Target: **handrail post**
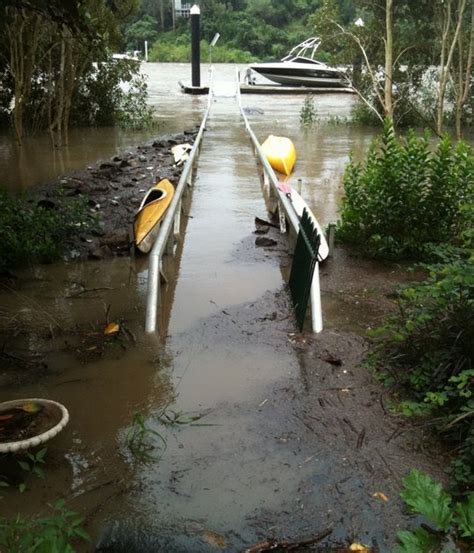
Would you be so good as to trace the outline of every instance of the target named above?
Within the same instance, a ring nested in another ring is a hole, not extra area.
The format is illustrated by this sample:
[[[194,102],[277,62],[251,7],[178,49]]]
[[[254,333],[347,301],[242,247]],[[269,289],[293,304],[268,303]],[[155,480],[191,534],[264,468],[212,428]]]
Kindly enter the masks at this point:
[[[159,303],[160,283],[160,266],[162,257],[166,249],[169,245],[169,240],[174,240],[175,220],[177,209],[181,209],[181,198],[186,188],[190,183],[192,179],[192,172],[194,164],[204,132],[205,127],[212,103],[213,68],[210,69],[210,83],[207,107],[192,149],[183,169],[181,176],[175,190],[175,193],[167,210],[161,226],[160,231],[155,241],[149,256],[148,282],[147,285],[147,305],[145,327],[146,333],[154,333],[157,329],[157,315]]]
[[[264,155],[259,142],[251,128],[248,120],[242,106],[240,90],[240,84],[237,72],[236,85],[237,89],[236,93],[239,107],[247,131],[250,137],[257,156],[261,162],[264,174],[264,184],[267,179],[271,190],[278,199],[278,208],[280,223],[280,227],[282,230],[282,219],[287,219],[289,223],[290,229],[294,231],[295,235],[298,235],[300,223],[299,218],[294,209],[293,205],[287,196],[278,189],[278,180],[273,169]],[[321,304],[319,276],[319,263],[316,263],[315,269],[311,286],[311,292],[310,296],[311,300],[312,326],[314,332],[318,333],[322,331],[323,327]]]

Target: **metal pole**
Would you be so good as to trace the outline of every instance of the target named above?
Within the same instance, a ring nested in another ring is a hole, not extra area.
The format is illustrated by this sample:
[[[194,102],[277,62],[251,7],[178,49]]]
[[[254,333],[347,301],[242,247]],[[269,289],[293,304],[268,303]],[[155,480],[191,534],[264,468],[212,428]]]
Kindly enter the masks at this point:
[[[145,48],[145,62],[148,62],[148,41],[145,40],[144,44]]]
[[[192,87],[201,87],[200,78],[200,9],[197,5],[193,5],[190,11],[191,27],[191,47],[192,69]]]

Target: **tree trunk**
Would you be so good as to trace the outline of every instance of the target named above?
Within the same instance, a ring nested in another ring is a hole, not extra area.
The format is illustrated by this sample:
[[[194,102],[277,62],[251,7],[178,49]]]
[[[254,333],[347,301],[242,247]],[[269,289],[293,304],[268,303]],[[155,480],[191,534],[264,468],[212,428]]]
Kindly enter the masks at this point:
[[[36,14],[27,14],[22,11],[13,10],[10,12],[11,18],[11,22],[7,28],[7,34],[10,52],[9,67],[9,71],[13,79],[14,95],[13,121],[15,132],[16,141],[21,146],[24,134],[24,109],[27,104],[30,95],[33,73],[35,68],[40,26],[40,17]]]
[[[386,29],[385,52],[385,66],[384,101],[384,109],[386,117],[393,118],[393,99],[392,95],[393,83],[393,0],[386,0]]]
[[[456,136],[459,141],[462,137],[462,118],[464,106],[468,98],[471,87],[472,70],[474,50],[474,6],[471,0],[471,19],[467,57],[465,68],[464,65],[464,56],[462,34],[461,32],[458,39],[459,56],[458,65],[458,87],[456,91]]]
[[[437,102],[437,133],[441,135],[443,128],[444,106],[444,101],[449,74],[455,49],[462,25],[463,17],[467,0],[459,0],[459,7],[457,15],[457,22],[454,34],[449,49],[448,55],[445,64],[444,62],[449,40],[449,32],[451,25],[451,0],[448,0],[447,5],[445,22],[442,40],[441,62],[440,73],[440,77]]]

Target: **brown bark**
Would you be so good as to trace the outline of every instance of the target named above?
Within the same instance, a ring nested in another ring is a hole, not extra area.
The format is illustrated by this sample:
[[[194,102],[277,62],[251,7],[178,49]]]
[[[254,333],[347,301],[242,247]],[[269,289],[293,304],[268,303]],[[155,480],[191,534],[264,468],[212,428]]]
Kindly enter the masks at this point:
[[[23,140],[24,130],[24,107],[27,103],[31,92],[31,87],[35,65],[38,45],[41,19],[39,15],[15,10],[9,10],[9,14],[11,18],[11,22],[7,27],[7,34],[10,52],[9,66],[9,70],[14,82],[14,101],[13,118],[16,140],[20,146]]]

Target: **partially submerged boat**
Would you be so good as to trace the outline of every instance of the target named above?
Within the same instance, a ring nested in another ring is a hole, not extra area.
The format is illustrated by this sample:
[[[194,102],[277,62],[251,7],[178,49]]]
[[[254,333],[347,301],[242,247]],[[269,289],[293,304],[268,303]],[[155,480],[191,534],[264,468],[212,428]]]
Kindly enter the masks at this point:
[[[148,253],[152,247],[160,228],[160,223],[166,211],[170,204],[174,194],[174,187],[168,179],[164,179],[148,190],[135,216],[134,225],[134,234],[136,247],[143,253]]]
[[[292,86],[323,87],[330,87],[339,88],[348,86],[348,82],[343,72],[313,58],[321,43],[320,39],[316,37],[311,37],[296,46],[290,51],[288,55],[279,60],[250,64],[250,69],[270,80],[281,85]]]
[[[294,145],[290,138],[271,135],[269,135],[262,145],[262,150],[273,169],[287,176],[291,174],[296,160],[296,150]]]

